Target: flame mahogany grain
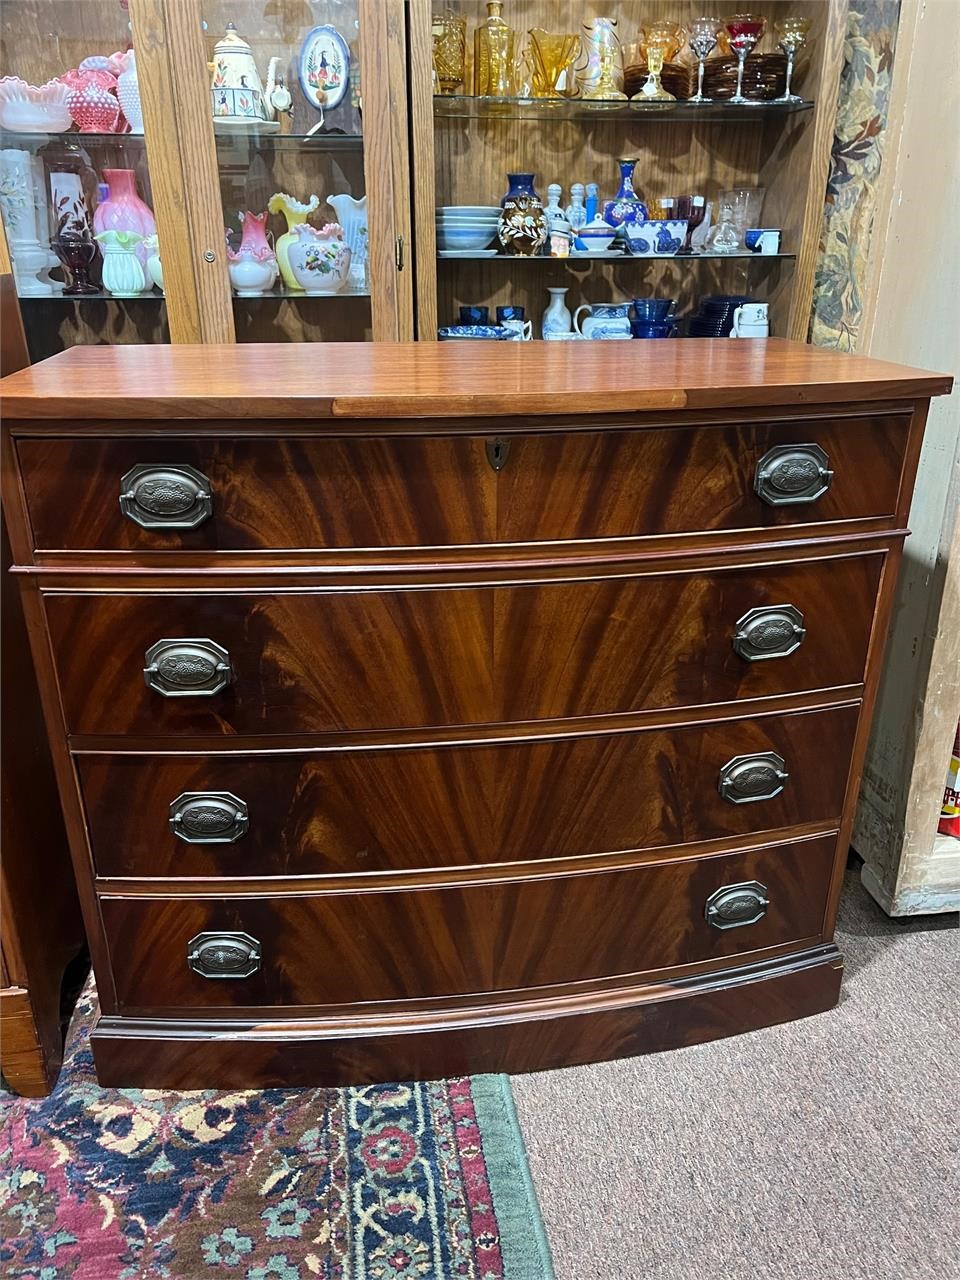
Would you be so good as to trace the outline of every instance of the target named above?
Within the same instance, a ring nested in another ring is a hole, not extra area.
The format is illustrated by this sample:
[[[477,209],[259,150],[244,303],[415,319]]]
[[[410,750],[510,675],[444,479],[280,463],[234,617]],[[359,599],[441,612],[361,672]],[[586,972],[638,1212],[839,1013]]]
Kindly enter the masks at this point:
[[[3,493],[13,553],[102,1003],[93,1052],[104,1085],[191,1088],[337,1084],[485,1071],[529,1070],[675,1047],[813,1014],[836,1003],[842,965],[831,936],[929,397],[950,390],[950,378],[776,340],[753,342],[336,346],[192,348],[77,348],[4,381]],[[195,465],[214,483],[214,517],[193,533],[143,531],[119,515],[119,476],[138,462]],[[156,639],[205,636],[228,647],[236,679],[213,699],[163,699],[143,685],[143,653]],[[821,443],[836,477],[814,505],[768,508],[752,492],[756,461],[773,443]],[[249,803],[251,830],[235,845],[185,845],[167,829],[168,805],[181,790],[231,790]],[[802,610],[808,635],[791,656],[749,664],[731,649],[735,621],[751,606],[789,603]],[[204,980],[186,966],[187,943],[198,931],[247,931],[262,943],[262,968],[244,980]],[[731,755],[776,750],[791,775],[779,797],[735,807],[717,794],[717,770]],[[770,890],[770,911],[753,923],[721,932],[704,919],[705,900],[718,887],[756,879]],[[499,435],[511,445],[504,468],[492,470],[485,445]]]

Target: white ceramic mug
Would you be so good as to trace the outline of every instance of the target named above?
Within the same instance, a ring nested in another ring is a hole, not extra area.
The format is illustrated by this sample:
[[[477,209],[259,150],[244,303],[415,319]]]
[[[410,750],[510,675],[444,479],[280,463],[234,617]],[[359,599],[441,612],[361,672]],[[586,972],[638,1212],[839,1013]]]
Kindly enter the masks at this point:
[[[730,336],[734,338],[764,338],[769,336],[768,303],[749,303],[736,307],[733,316],[733,325]]]
[[[499,325],[512,331],[513,337],[507,340],[524,341],[528,341],[532,339],[533,329],[532,321],[528,320],[512,319],[498,321]]]

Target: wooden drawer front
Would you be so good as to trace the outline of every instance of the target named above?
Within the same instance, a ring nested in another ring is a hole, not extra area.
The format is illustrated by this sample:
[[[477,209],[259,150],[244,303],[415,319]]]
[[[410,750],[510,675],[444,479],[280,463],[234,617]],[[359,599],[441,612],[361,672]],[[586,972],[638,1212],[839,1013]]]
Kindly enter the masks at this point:
[[[49,595],[46,604],[68,726],[72,732],[161,736],[173,734],[296,733],[491,723],[705,704],[862,682],[882,555],[875,555],[737,570],[505,587],[449,588],[419,591],[215,596],[185,595]],[[144,684],[145,654],[158,640],[207,637],[227,651],[233,681],[212,696],[162,696]],[[806,635],[795,652],[773,659],[749,662],[732,648],[738,622],[750,609],[790,604],[802,614]]]
[[[357,873],[544,859],[669,845],[784,828],[796,823],[839,823],[858,708],[845,708],[688,727],[505,745],[285,754],[254,759],[229,756],[78,756],[77,762],[97,870],[101,876],[262,876]],[[247,807],[249,828],[231,843],[192,843],[172,834],[169,824],[174,801],[206,792],[219,812],[231,804],[216,797],[234,796]],[[720,797],[720,769],[733,757],[767,752],[782,756],[789,776],[780,795],[740,805]]]
[[[836,839],[831,836],[785,846],[621,871],[462,887],[292,897],[233,899],[101,899],[101,908],[122,1008],[336,1005],[524,989],[692,964],[813,938],[820,934]],[[247,976],[227,979],[203,976],[188,968],[187,955],[198,936],[222,931],[245,934],[260,952],[259,968]],[[709,898],[723,887],[755,883],[762,886],[770,903],[764,915],[753,923],[718,929],[704,918]]]
[[[909,419],[907,414],[706,428],[682,427],[633,432],[561,433],[512,437],[505,467],[496,474],[486,459],[487,436],[344,439],[25,439],[17,445],[36,548],[47,550],[111,549],[224,551],[452,545],[548,541],[774,527],[892,515],[895,511]],[[193,529],[145,528],[121,512],[122,480],[137,467],[192,467],[209,485],[213,512]],[[777,445],[819,444],[834,475],[829,489],[814,501],[772,507],[753,491],[758,461]]]

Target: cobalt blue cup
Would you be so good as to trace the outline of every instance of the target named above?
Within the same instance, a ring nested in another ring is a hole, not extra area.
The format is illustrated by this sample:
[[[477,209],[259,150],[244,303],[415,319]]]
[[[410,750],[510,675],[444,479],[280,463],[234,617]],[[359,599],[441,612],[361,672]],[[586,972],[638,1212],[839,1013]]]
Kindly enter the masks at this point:
[[[648,322],[664,322],[673,304],[673,299],[649,298],[638,298],[633,300],[633,315],[636,320]]]
[[[525,308],[522,306],[498,306],[496,309],[496,315],[498,323],[503,323],[504,321],[513,320],[523,321],[525,318]]]
[[[654,322],[634,319],[630,323],[631,331],[633,338],[648,339],[669,338],[675,330],[673,324],[668,322]]]
[[[462,306],[459,308],[460,322],[463,325],[484,325],[488,324],[489,309],[487,306]]]

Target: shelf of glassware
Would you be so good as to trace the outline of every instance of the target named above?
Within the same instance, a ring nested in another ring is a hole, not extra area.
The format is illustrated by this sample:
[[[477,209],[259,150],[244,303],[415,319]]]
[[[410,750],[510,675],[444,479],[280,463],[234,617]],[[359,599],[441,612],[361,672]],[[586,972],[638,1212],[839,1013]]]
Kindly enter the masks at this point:
[[[80,294],[69,294],[57,288],[57,291],[45,294],[18,294],[20,304],[47,303],[68,303],[108,302],[121,304],[147,302],[152,303],[163,303],[166,297],[163,293],[153,290],[130,296],[116,295],[104,290]]]
[[[434,118],[480,118],[534,120],[572,120],[625,119],[677,123],[714,122],[758,122],[812,110],[814,101],[802,99],[793,101],[761,100],[740,104],[724,100],[716,100],[700,103],[681,99],[671,102],[640,102],[612,99],[589,100],[572,98],[507,98],[467,95],[434,95]]]
[[[0,142],[4,149],[15,148],[34,150],[51,143],[57,143],[97,149],[107,146],[142,148],[145,144],[145,137],[141,134],[112,132],[102,133],[70,131],[50,132],[25,132],[0,129]]]
[[[653,254],[637,255],[616,251],[584,253],[572,253],[564,258],[545,255],[511,255],[481,250],[477,251],[438,251],[439,262],[472,261],[481,261],[511,263],[568,264],[573,265],[588,264],[594,261],[621,261],[639,264],[655,261],[667,261],[691,265],[699,262],[750,261],[757,263],[788,260],[793,261],[797,258],[795,253],[759,253],[751,251],[729,252],[700,252],[688,254]]]

